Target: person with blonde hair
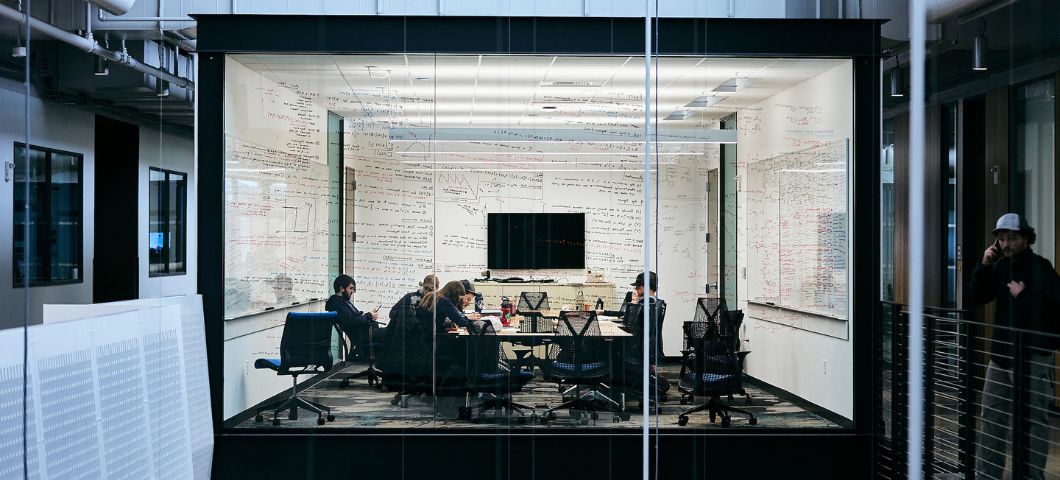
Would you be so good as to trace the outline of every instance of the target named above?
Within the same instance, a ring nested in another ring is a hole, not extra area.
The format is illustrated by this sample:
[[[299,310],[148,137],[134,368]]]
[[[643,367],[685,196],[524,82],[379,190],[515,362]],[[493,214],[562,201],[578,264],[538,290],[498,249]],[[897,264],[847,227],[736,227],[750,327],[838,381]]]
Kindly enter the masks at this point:
[[[402,309],[408,308],[415,309],[423,297],[429,295],[437,289],[439,281],[437,276],[433,274],[428,274],[420,283],[421,289],[406,293],[390,310],[389,317],[391,321],[396,320]]]
[[[440,290],[424,296],[420,301],[417,308],[417,317],[425,323],[434,321],[438,328],[438,331],[442,331],[450,325],[466,327],[468,323],[469,317],[464,315],[462,311],[468,302],[467,293],[461,281],[449,281]],[[472,314],[472,320],[478,315]]]

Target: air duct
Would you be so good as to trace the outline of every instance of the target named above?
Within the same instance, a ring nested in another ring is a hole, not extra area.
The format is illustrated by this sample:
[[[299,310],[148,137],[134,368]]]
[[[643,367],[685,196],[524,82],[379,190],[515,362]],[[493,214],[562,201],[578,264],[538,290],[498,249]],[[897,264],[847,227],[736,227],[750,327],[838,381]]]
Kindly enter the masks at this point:
[[[194,83],[190,80],[142,63],[123,52],[116,52],[103,48],[95,41],[63,30],[51,24],[29,17],[28,21],[30,26],[34,31],[49,37],[63,42],[85,51],[140,72],[185,88],[194,89]],[[0,16],[14,21],[23,26],[28,16],[13,8],[0,4]]]
[[[113,15],[123,15],[129,11],[135,3],[135,0],[87,0],[88,2]]]

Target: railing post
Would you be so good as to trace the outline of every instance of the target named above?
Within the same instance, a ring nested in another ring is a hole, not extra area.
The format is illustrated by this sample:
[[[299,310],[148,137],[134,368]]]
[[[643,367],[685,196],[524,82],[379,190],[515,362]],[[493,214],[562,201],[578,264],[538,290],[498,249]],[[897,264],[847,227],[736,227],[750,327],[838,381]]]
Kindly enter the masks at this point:
[[[907,396],[908,382],[906,376],[907,369],[906,342],[908,335],[908,329],[907,314],[903,313],[900,306],[896,305],[893,312],[892,331],[892,418],[892,451],[894,458],[896,472],[905,472],[908,455],[908,443],[906,437],[906,430],[905,413],[907,409]]]
[[[923,380],[924,390],[923,394],[924,430],[923,446],[924,450],[922,469],[924,478],[933,478],[934,456],[934,418],[936,401],[934,388],[935,380],[935,360],[937,319],[934,315],[924,314],[924,353]]]
[[[1012,347],[1013,359],[1012,369],[1013,381],[1013,399],[1011,412],[1012,436],[1012,478],[1028,478],[1029,474],[1029,440],[1029,383],[1027,379],[1030,370],[1029,365],[1030,355],[1026,353],[1028,336],[1022,331],[1016,329],[1013,333],[1014,342]]]
[[[974,326],[962,320],[958,324],[959,368],[961,379],[961,406],[958,421],[958,469],[964,480],[974,480],[975,476],[976,422],[974,381],[975,368],[973,351],[975,346],[975,339],[971,333],[976,330]]]

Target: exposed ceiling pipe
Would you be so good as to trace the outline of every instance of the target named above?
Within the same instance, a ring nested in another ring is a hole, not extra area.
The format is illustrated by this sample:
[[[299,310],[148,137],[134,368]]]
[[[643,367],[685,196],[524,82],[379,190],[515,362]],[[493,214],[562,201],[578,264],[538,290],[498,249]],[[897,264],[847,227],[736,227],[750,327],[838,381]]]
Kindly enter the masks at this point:
[[[107,50],[94,41],[63,30],[51,24],[33,18],[5,5],[0,4],[0,17],[10,19],[23,26],[28,21],[30,28],[44,35],[71,45],[83,51],[97,55],[140,72],[186,88],[194,88],[194,82],[187,79],[138,61],[126,53]]]

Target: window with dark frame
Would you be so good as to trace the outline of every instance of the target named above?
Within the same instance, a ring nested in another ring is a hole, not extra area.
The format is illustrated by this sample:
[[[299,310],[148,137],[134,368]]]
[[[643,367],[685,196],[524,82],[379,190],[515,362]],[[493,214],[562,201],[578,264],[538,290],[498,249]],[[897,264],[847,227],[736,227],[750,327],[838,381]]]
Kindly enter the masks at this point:
[[[149,171],[149,236],[148,243],[150,264],[149,273],[150,277],[185,274],[186,270],[186,224],[187,174],[153,167]]]
[[[78,283],[83,281],[83,198],[82,193],[83,155],[31,145],[27,153],[25,144],[15,142],[14,146],[15,184],[13,190],[13,239],[14,261],[13,278],[15,287]]]

